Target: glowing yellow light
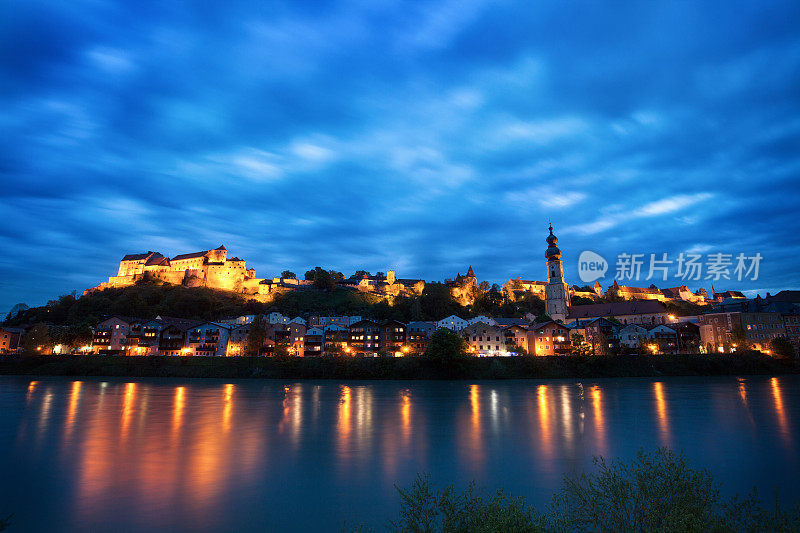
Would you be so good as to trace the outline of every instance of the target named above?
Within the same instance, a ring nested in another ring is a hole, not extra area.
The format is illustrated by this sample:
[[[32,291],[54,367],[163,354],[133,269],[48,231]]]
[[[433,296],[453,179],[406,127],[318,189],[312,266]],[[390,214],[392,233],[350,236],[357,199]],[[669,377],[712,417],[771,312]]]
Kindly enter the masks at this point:
[[[669,317],[670,320],[674,321],[676,319],[675,315],[670,314]]]
[[[185,354],[190,354],[191,352],[191,348],[184,348],[180,351]]]

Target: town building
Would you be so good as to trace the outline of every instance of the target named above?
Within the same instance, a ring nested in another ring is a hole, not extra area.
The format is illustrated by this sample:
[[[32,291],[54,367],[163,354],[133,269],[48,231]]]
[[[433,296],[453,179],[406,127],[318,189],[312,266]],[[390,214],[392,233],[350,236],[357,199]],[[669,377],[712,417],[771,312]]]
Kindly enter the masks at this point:
[[[436,323],[437,328],[446,328],[456,332],[460,331],[469,325],[467,321],[455,315],[452,315],[440,320]]]
[[[505,348],[505,334],[502,327],[495,325],[479,322],[466,326],[460,330],[461,335],[467,342],[470,352],[475,355],[486,356],[507,355]]]
[[[566,321],[582,320],[591,320],[597,318],[614,318],[623,325],[631,324],[652,325],[669,323],[669,316],[666,307],[663,303],[653,300],[634,300],[629,301],[571,306]]]
[[[410,351],[405,345],[406,339],[406,325],[400,321],[392,320],[388,320],[380,324],[380,352],[397,356],[401,356]]]
[[[649,326],[647,336],[650,351],[661,353],[677,353],[679,348],[677,331],[668,325],[660,324],[661,325]]]
[[[320,326],[314,326],[307,329],[304,342],[304,354],[307,356],[316,356],[323,355],[325,350],[325,335],[324,328]]]
[[[193,327],[188,330],[187,340],[187,344],[184,350],[186,355],[205,356],[226,356],[228,352],[228,348],[230,333],[230,327],[224,324],[216,322],[205,322]]]
[[[424,321],[413,321],[408,323],[407,328],[407,344],[411,352],[417,354],[423,354],[427,347],[431,335],[436,331],[437,327],[436,322]]]
[[[16,352],[20,347],[20,341],[23,334],[22,328],[15,328],[4,326],[0,326],[0,354],[7,354]]]
[[[349,327],[345,327],[335,324],[323,326],[324,336],[324,353],[330,353],[345,354],[349,348],[348,347],[350,340],[350,332]]]
[[[380,351],[381,341],[380,343],[381,326],[376,322],[364,319],[350,326],[349,331],[350,333],[349,338],[348,349],[357,355],[376,355]]]
[[[520,348],[525,354],[529,354],[533,351],[529,345],[529,331],[527,326],[512,324],[513,325],[501,326],[503,332],[506,349],[511,352],[512,351],[517,355],[522,355],[516,348]]]
[[[480,322],[487,324],[493,325],[497,325],[494,319],[485,315],[479,315],[466,321],[468,325],[471,325]]]
[[[528,327],[528,346],[533,348],[530,354],[540,356],[567,355],[572,351],[570,329],[566,326],[553,320],[543,322],[532,324]]]
[[[644,326],[637,324],[628,324],[621,328],[618,333],[620,345],[633,350],[638,349],[648,339],[648,329]]]

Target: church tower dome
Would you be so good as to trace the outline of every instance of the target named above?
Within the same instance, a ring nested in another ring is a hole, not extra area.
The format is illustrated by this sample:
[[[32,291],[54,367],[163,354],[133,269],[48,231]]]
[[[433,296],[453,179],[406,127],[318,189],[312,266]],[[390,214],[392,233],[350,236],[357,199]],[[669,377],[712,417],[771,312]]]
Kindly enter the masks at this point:
[[[558,241],[557,237],[553,233],[553,229],[551,224],[549,227],[549,234],[545,241],[548,243],[548,247],[545,252],[545,256],[548,261],[554,259],[560,259],[562,255],[561,251],[556,245]]]

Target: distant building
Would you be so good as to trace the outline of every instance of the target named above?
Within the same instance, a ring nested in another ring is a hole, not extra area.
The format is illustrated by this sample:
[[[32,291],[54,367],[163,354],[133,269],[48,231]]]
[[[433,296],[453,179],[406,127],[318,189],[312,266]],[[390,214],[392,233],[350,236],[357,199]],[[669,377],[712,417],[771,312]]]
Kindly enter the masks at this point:
[[[664,295],[660,289],[654,287],[648,288],[641,287],[621,286],[615,280],[604,295],[609,298],[618,298],[626,300],[653,300],[664,301],[669,298]]]
[[[625,325],[630,324],[653,325],[667,323],[669,319],[669,314],[664,304],[660,302],[651,300],[637,301],[629,301],[573,306],[569,308],[568,322],[576,320],[589,320],[597,318],[613,318]]]
[[[145,253],[125,255],[120,262],[117,274],[110,277],[107,282],[87,291],[100,290],[111,287],[123,287],[130,286],[143,279],[152,279],[175,285],[198,286],[255,294],[259,293],[261,280],[255,279],[255,269],[247,269],[245,261],[237,257],[227,258],[227,248],[223,245],[215,249],[167,257],[158,252],[150,251]]]
[[[474,304],[475,299],[475,295],[477,291],[477,278],[473,270],[472,266],[469,266],[467,273],[463,275],[458,273],[455,279],[449,279],[445,280],[445,285],[451,290],[451,295],[460,305],[467,306]]]

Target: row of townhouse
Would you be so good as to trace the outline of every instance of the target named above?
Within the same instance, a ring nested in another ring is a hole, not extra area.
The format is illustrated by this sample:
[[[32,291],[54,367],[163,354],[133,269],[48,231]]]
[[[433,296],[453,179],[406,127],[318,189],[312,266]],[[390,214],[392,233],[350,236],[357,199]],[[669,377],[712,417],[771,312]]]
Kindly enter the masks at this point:
[[[785,338],[792,344],[795,351],[800,353],[800,291],[785,290],[773,295],[768,294],[765,298],[757,297],[753,299],[725,299],[708,313],[699,316],[700,333],[703,346],[709,352],[729,352],[744,348],[752,348],[768,352],[772,339]],[[740,341],[747,346],[739,346]]]
[[[248,339],[255,322],[247,317],[223,321],[198,321],[168,317],[158,317],[151,320],[120,316],[113,316],[96,325],[90,352],[101,354],[136,355],[238,356],[245,355]],[[265,336],[260,355],[272,355],[278,345],[286,346],[290,355],[309,356],[337,353],[355,355],[377,355],[382,354],[398,356],[424,353],[431,336],[442,324],[452,321],[453,317],[437,322],[414,321],[407,324],[396,320],[378,321],[360,319],[345,327],[342,320],[330,321],[321,316],[323,325],[308,326],[295,318],[288,323],[278,319],[264,321]],[[511,319],[479,317],[466,322],[466,326],[457,331],[467,342],[470,352],[476,355],[513,355],[521,353],[534,353],[540,355],[559,355],[569,353],[570,334],[568,328],[553,321],[532,325],[523,319]]]
[[[591,354],[608,354],[619,353],[624,350],[637,351],[642,348],[652,352],[665,353],[695,353],[699,351],[700,337],[698,325],[691,321],[682,321],[663,324],[631,323],[627,324],[601,317],[592,319],[578,320],[567,324],[572,334],[579,335]]]
[[[174,355],[231,356],[244,355],[252,323],[233,324],[220,321],[200,321],[168,317],[157,317],[151,320],[120,316],[113,316],[97,324],[94,331],[90,352],[100,354],[133,355]],[[272,353],[276,345],[285,345],[291,355],[305,355],[304,341],[307,328],[304,324],[292,321],[288,323],[266,323],[264,327],[266,335],[261,351],[264,355]]]

